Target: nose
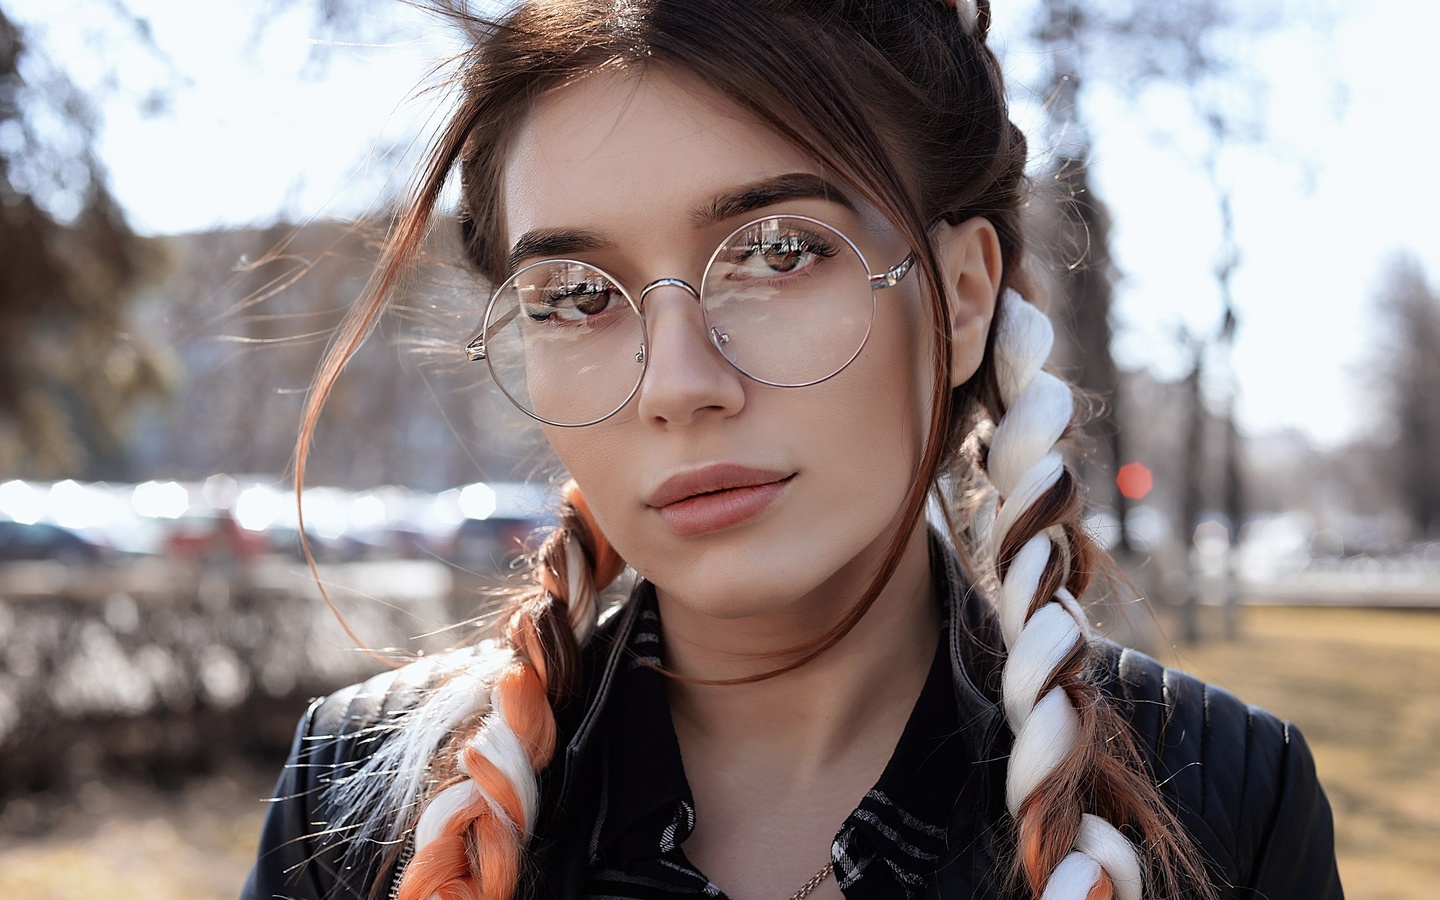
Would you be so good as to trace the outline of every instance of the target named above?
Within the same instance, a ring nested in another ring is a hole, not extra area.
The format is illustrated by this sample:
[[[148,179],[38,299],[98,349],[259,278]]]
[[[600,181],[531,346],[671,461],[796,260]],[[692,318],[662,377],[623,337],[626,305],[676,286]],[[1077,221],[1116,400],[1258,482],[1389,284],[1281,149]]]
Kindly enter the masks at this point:
[[[687,425],[708,416],[727,417],[740,412],[746,399],[743,376],[728,363],[707,336],[703,314],[696,291],[689,284],[673,279],[663,279],[646,286],[640,297],[646,320],[648,366],[638,394],[638,412],[642,419],[661,426]]]

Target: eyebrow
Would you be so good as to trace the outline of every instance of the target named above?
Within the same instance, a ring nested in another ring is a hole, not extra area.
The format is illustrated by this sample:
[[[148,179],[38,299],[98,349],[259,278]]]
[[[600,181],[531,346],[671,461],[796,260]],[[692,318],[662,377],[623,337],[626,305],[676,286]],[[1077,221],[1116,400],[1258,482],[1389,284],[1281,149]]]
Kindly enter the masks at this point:
[[[509,255],[509,271],[515,271],[523,260],[535,258],[544,259],[570,256],[578,252],[598,249],[607,246],[608,242],[598,233],[581,229],[539,229],[525,232],[516,242]]]
[[[690,216],[697,226],[707,226],[756,211],[777,203],[799,199],[819,199],[838,203],[854,212],[856,207],[839,187],[818,175],[798,172],[785,174],[755,182],[718,195],[702,206],[695,209]]]
[[[800,199],[818,199],[837,203],[852,211],[857,209],[840,188],[817,174],[796,172],[780,175],[744,185],[717,195],[692,211],[690,218],[697,227],[708,226],[750,213],[778,203]],[[527,231],[517,240],[509,254],[509,268],[513,273],[526,259],[548,259],[565,257],[610,246],[610,242],[600,234],[591,230],[558,228]]]

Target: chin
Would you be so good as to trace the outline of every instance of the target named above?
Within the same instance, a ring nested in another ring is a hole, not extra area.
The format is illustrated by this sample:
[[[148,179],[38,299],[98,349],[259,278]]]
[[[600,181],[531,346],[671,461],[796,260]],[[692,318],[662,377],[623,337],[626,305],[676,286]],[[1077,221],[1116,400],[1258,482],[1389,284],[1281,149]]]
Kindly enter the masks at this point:
[[[837,547],[828,553],[812,540],[799,547],[792,542],[770,542],[762,549],[753,545],[733,552],[709,552],[690,557],[669,557],[648,577],[655,584],[665,606],[678,605],[695,614],[726,621],[788,613],[849,604],[866,583],[863,575],[851,576],[850,569],[863,553]],[[821,615],[837,615],[838,610],[828,610]]]
[[[799,580],[749,577],[748,573],[733,570],[729,572],[694,576],[666,577],[667,573],[661,573],[650,579],[655,585],[664,607],[679,605],[691,613],[720,620],[736,620],[783,611],[797,602],[807,592]]]

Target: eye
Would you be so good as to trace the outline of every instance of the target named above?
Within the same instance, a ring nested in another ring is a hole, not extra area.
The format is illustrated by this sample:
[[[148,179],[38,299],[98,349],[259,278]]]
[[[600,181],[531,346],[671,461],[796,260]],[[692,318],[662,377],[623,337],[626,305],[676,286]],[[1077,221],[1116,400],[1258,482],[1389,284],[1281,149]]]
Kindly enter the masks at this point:
[[[743,279],[773,279],[779,276],[793,276],[806,273],[826,259],[834,257],[837,251],[834,243],[813,231],[783,220],[766,220],[752,226],[733,239],[728,246],[728,261],[732,267],[727,277]]]
[[[533,322],[560,325],[580,325],[627,303],[617,285],[595,271],[576,267],[560,267],[542,284],[533,285],[524,304],[526,314]]]

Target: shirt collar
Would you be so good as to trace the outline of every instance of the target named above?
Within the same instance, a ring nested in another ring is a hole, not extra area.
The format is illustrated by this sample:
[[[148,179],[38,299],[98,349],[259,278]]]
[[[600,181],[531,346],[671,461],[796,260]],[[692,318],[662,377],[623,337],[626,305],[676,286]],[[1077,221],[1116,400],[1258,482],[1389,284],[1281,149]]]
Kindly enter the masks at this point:
[[[941,640],[925,683],[893,753],[879,779],[838,830],[832,849],[836,880],[849,898],[896,896],[897,887],[909,896],[919,891],[936,868],[947,845],[950,824],[976,753],[973,744],[963,733],[957,711],[946,640]]]

